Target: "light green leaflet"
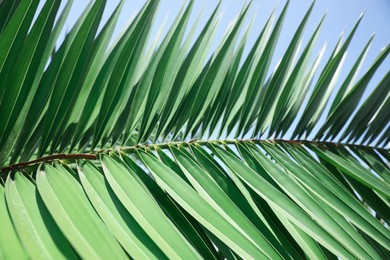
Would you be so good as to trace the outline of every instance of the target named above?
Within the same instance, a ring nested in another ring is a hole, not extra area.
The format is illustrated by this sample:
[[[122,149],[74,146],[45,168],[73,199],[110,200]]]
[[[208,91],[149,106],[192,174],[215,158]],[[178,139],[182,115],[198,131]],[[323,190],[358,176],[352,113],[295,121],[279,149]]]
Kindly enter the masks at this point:
[[[196,253],[192,247],[187,243],[168,220],[164,216],[164,214],[145,187],[131,170],[124,165],[120,164],[109,157],[105,156],[102,161],[104,173],[113,190],[127,209],[139,224],[151,238],[154,242],[158,244],[163,252],[170,258],[183,257],[189,259],[198,258]]]
[[[270,184],[263,178],[244,164],[235,156],[216,146],[213,147],[219,150],[215,150],[220,158],[225,161],[229,168],[257,193],[269,203],[276,207],[280,210],[283,211],[286,216],[291,221],[325,246],[330,250],[339,255],[343,255],[348,258],[354,258],[352,254],[333,239],[331,236],[308,216],[303,210],[293,203],[283,194]]]
[[[225,243],[237,253],[244,257],[250,258],[267,257],[259,248],[252,244],[251,240],[246,236],[237,230],[235,226],[231,225],[228,221],[221,217],[219,213],[205,201],[187,184],[181,179],[170,169],[151,155],[146,153],[142,153],[141,157],[146,165],[155,175],[160,185],[188,212],[194,217],[211,232],[221,238],[224,243]],[[164,169],[164,171],[158,170],[160,169]]]
[[[73,259],[77,258],[73,251],[51,216],[45,207],[42,199],[38,193],[37,188],[33,183],[21,174],[17,173],[14,181],[8,181],[5,190],[6,198],[15,227],[18,232],[21,241],[28,254],[34,258]],[[53,233],[57,234],[54,236],[50,235]],[[31,239],[33,237],[36,239]]]
[[[182,151],[172,148],[172,152],[177,161],[191,183],[203,199],[215,209],[218,213],[246,236],[252,240],[254,244],[258,246],[269,258],[276,259],[281,257],[277,251],[272,246],[254,226],[238,208],[221,190],[213,180],[204,173],[200,166],[195,163],[191,158],[190,155],[187,155]],[[229,212],[229,214],[225,213]]]
[[[44,170],[39,171],[37,175],[37,187],[43,201],[62,232],[75,249],[79,255],[85,258],[104,259],[113,257],[117,259],[126,259],[126,255],[114,237],[96,214],[93,208],[78,182],[68,171],[61,166],[53,167],[47,165]]]
[[[112,190],[107,184],[102,173],[91,164],[87,163],[81,168],[79,168],[78,173],[82,184],[87,195],[94,207],[108,227],[129,255],[135,258],[161,259],[166,257],[142,229],[133,218],[121,204],[114,194]]]
[[[27,259],[27,255],[17,235],[7,208],[5,196],[5,191],[3,186],[0,186],[0,220],[2,224],[2,232],[0,232],[0,259]]]

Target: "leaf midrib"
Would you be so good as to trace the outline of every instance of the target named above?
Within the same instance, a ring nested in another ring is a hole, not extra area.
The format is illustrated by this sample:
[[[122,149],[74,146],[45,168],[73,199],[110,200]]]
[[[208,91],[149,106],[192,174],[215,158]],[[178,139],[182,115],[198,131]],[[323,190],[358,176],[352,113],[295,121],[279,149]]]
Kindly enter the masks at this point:
[[[197,139],[185,141],[178,141],[149,144],[139,144],[131,146],[124,146],[99,149],[88,153],[71,153],[67,154],[63,153],[54,154],[50,154],[31,160],[23,162],[18,162],[14,164],[0,167],[0,179],[4,180],[10,172],[27,168],[38,164],[64,160],[77,160],[81,159],[93,161],[94,160],[98,160],[101,154],[109,154],[115,152],[123,152],[129,154],[133,153],[140,149],[141,150],[167,149],[173,146],[182,147],[187,147],[195,144],[205,146],[209,144],[228,145],[239,143],[244,143],[248,142],[257,144],[266,143],[300,145],[313,145],[320,148],[336,147],[343,147],[378,150],[389,151],[389,149],[382,146],[373,146],[354,143],[333,142],[301,139],[296,140],[280,139],[226,139],[204,140]]]

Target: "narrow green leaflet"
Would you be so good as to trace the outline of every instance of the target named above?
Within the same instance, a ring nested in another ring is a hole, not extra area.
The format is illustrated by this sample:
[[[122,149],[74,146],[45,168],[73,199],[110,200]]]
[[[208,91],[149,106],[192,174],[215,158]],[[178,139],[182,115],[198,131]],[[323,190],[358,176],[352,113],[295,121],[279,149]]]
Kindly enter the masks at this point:
[[[346,129],[341,138],[342,140],[349,135],[347,140],[349,141],[357,139],[357,137],[361,136],[366,129],[369,125],[369,123],[375,114],[381,106],[385,101],[385,100],[389,98],[389,94],[388,87],[390,83],[390,70],[383,78],[363,104],[359,109]]]
[[[5,193],[4,187],[0,184],[0,221],[1,225],[0,240],[0,259],[28,259],[25,250],[22,245],[17,234],[6,204]]]
[[[201,197],[208,203],[221,215],[229,222],[249,238],[253,241],[253,243],[261,249],[269,258],[274,259],[281,258],[281,256],[272,246],[267,240],[255,227],[222,190],[214,181],[214,180],[205,173],[201,168],[201,167],[194,162],[190,155],[186,154],[183,150],[179,150],[173,147],[172,146],[171,150],[179,165]]]
[[[11,158],[11,162],[16,160],[25,144],[25,140],[29,138],[36,132],[32,130],[37,128],[41,120],[42,115],[42,111],[51,92],[52,91],[47,89],[42,89],[42,87],[49,87],[48,84],[40,84],[46,81],[46,78],[42,78],[49,72],[47,71],[43,73],[38,73],[34,80],[29,94],[26,99],[18,117],[10,134],[10,141],[14,135],[18,135],[17,139],[14,140],[15,144],[13,152],[13,157]],[[48,40],[47,44],[41,56],[41,61],[37,70],[35,71],[39,72],[43,71],[47,61],[56,43],[56,41],[63,27],[72,5],[74,1],[68,1],[57,20]],[[52,63],[50,63],[51,73],[53,72]],[[60,57],[56,57],[57,61]],[[27,117],[31,120],[26,120]],[[62,56],[60,53],[58,56]],[[34,91],[36,95],[33,95]]]
[[[338,240],[342,244],[351,252],[353,252],[357,257],[370,258],[370,255],[375,255],[375,253],[364,241],[356,232],[352,227],[342,216],[335,214],[330,210],[326,209],[326,205],[320,205],[317,199],[313,196],[291,177],[291,168],[285,173],[276,167],[271,168],[268,160],[259,150],[250,145],[249,149],[264,168],[267,173],[273,178],[286,193],[293,200],[303,209],[326,230],[331,234],[334,234],[334,238]],[[296,173],[297,169],[295,167],[294,172]],[[289,161],[285,161],[282,163],[286,163]],[[289,167],[294,165],[290,164]]]
[[[107,226],[130,256],[137,259],[145,258],[152,259],[161,259],[166,257],[157,246],[153,242],[124,207],[109,186],[104,178],[103,174],[90,163],[85,163],[78,171],[79,177],[85,191],[94,207]]]
[[[273,245],[276,248],[283,254],[283,250],[281,249],[281,245],[273,238],[274,234],[268,230],[272,229],[267,221],[261,212],[257,208],[254,204],[254,201],[250,199],[249,200],[250,196],[245,196],[248,194],[239,190],[240,185],[236,183],[234,177],[225,172],[222,167],[217,163],[213,157],[209,155],[206,151],[199,147],[192,146],[191,151],[195,156],[198,162],[207,173],[209,177],[213,179],[219,187],[246,216],[256,227],[260,231],[265,234],[267,238]]]
[[[283,244],[284,248],[288,249],[294,257],[294,253],[299,247],[309,256],[314,254],[318,257],[323,256],[327,250],[323,248],[312,238],[298,227],[289,221],[280,210],[270,204],[269,204],[256,193],[237,176],[231,171],[230,172],[236,184],[244,194],[249,193],[250,197],[246,196],[249,202],[252,198],[263,214],[280,240]],[[280,191],[283,192],[277,184],[271,179],[269,177],[261,166],[246,149],[239,149],[240,154],[247,164],[250,167],[264,178]],[[299,254],[302,255],[303,253],[298,250]],[[302,256],[298,256],[298,258],[302,258]]]
[[[376,211],[375,217],[381,219],[388,222],[390,222],[386,219],[389,214],[390,210],[390,206],[388,202],[372,190],[354,179],[348,176],[344,175],[336,168],[332,165],[328,163],[324,160],[321,161],[325,164],[330,173],[343,185],[345,189],[349,190],[352,193],[354,193],[355,198],[360,201],[365,203],[365,208],[371,209]],[[375,247],[379,247],[378,246],[377,242],[375,246]],[[386,250],[382,247],[381,249]]]
[[[145,164],[151,171],[157,179],[160,186],[188,212],[206,228],[220,239],[234,251],[245,258],[263,258],[267,256],[257,247],[243,234],[227,221],[219,215],[220,214],[195,192],[195,190],[186,183],[169,168],[148,153],[142,152],[140,155]]]
[[[241,110],[239,118],[239,125],[237,130],[236,135],[237,136],[241,134],[246,134],[249,129],[253,123],[253,117],[251,118],[252,114],[257,114],[258,110],[254,105],[257,101],[260,105],[265,95],[261,95],[264,90],[264,83],[266,82],[266,78],[274,52],[278,37],[279,37],[280,33],[286,13],[288,8],[289,2],[287,2],[284,7],[273,29],[271,34],[267,40],[267,42],[261,57],[255,65],[255,71],[253,75],[247,92],[245,97],[245,101]]]
[[[0,32],[1,34],[8,24],[10,20],[13,16],[15,12],[19,6],[21,2],[21,0],[17,0],[15,1],[11,0],[7,0],[7,1],[2,0],[0,3]]]
[[[334,100],[331,106],[329,113],[330,115],[334,113],[336,108],[340,103],[350,92],[354,86],[356,79],[361,68],[367,55],[371,45],[374,38],[374,35],[372,35],[363,49],[357,60],[344,81],[340,87],[340,89],[337,93],[337,95]]]
[[[160,136],[160,133],[165,133],[167,124],[170,121],[179,105],[181,100],[184,96],[195,79],[199,74],[211,44],[211,40],[216,31],[217,17],[218,5],[215,9],[185,58],[177,74],[172,87],[168,96],[161,114],[160,123],[156,136]]]
[[[256,133],[261,136],[269,126],[271,122],[272,118],[274,118],[275,110],[277,104],[278,103],[274,101],[279,99],[283,89],[283,87],[288,76],[290,68],[293,62],[293,58],[298,50],[299,43],[303,33],[304,29],[309,18],[312,10],[313,11],[314,1],[304,16],[304,17],[288,46],[288,48],[285,53],[270,81],[264,89],[264,92],[261,94],[265,97],[260,96],[262,103],[260,107],[255,113],[258,113],[257,117],[257,121],[254,133]],[[255,134],[251,135],[255,137]]]
[[[284,147],[293,158],[298,161],[300,165],[304,167],[308,172],[334,194],[342,201],[341,206],[345,203],[358,214],[357,218],[364,218],[366,222],[373,226],[376,229],[380,231],[383,235],[389,239],[389,232],[368,212],[356,197],[355,193],[343,187],[343,183],[340,183],[337,178],[336,180],[329,171],[329,167],[325,167],[322,165],[300,147],[292,147],[289,145],[285,145]],[[372,234],[376,231],[371,228],[367,231]],[[381,207],[385,210],[390,210],[388,207]],[[356,189],[356,192],[360,193]]]
[[[0,75],[0,85],[7,85],[4,94],[5,99],[0,102],[0,110],[3,111],[0,115],[0,122],[2,126],[0,129],[0,145],[5,148],[0,153],[0,161],[7,157],[12,149],[16,138],[19,131],[11,132],[16,122],[21,123],[18,120],[19,115],[29,95],[31,96],[35,94],[34,87],[35,78],[40,78],[44,68],[41,60],[46,48],[51,48],[46,44],[50,38],[50,33],[61,1],[57,0],[44,5],[38,17],[26,39],[24,44],[19,51],[19,55],[15,59],[14,64],[10,66],[11,70],[5,75]],[[40,64],[38,72],[36,64]],[[6,71],[2,70],[3,74]]]
[[[198,258],[194,249],[184,240],[182,236],[166,217],[156,202],[143,184],[136,176],[132,170],[123,164],[120,164],[108,156],[104,156],[102,160],[102,164],[105,175],[111,187],[122,203],[138,223],[156,244],[160,245],[161,250],[165,253],[168,258],[177,257],[184,257],[188,259]]]
[[[48,210],[46,208],[42,199],[38,193],[36,186],[28,179],[18,172],[15,176],[15,180],[8,180],[5,189],[7,204],[17,232],[20,239],[25,249],[32,258],[75,259],[77,258],[74,252],[54,221]]]
[[[315,194],[318,199],[322,199],[328,206],[332,208],[340,214],[344,216],[357,227],[368,234],[390,250],[390,232],[381,225],[374,226],[371,222],[377,224],[376,220],[372,217],[371,218],[367,211],[361,209],[360,214],[364,214],[365,218],[362,217],[328,189],[319,181],[313,178],[311,178],[310,173],[301,168],[299,165],[293,163],[289,158],[274,147],[270,145],[263,145],[267,152],[285,168],[308,189],[311,193]],[[363,248],[374,257],[375,253],[360,237],[357,233],[351,237],[353,237],[359,242],[361,247]],[[324,207],[325,203],[320,206]],[[379,233],[377,229],[381,230]]]
[[[296,239],[289,232],[289,226],[283,223],[283,219],[280,218],[281,213],[274,207],[269,204],[256,193],[237,176],[229,169],[229,176],[231,177],[235,184],[256,213],[283,246],[283,249],[287,252],[294,258],[300,258],[304,257],[305,252],[300,249],[302,249],[306,251],[304,246],[301,248]],[[246,161],[251,168],[258,172],[260,171],[258,163],[252,160],[250,161],[248,160],[248,156],[244,155],[243,150],[240,150],[240,154],[245,157]],[[275,245],[271,235],[267,235],[267,238]],[[313,245],[312,250],[316,251],[316,247]],[[265,234],[264,229],[259,229]],[[319,255],[323,254],[320,251],[318,254]],[[316,244],[313,240],[313,244]]]
[[[97,145],[101,138],[110,131],[112,127],[112,122],[121,114],[116,110],[121,109],[121,102],[129,102],[124,97],[128,99],[133,89],[136,82],[135,81],[134,72],[138,63],[141,58],[142,51],[145,47],[147,37],[150,32],[150,28],[158,5],[158,1],[149,1],[137,16],[129,29],[131,33],[124,46],[119,57],[127,57],[115,60],[115,66],[107,83],[110,87],[106,89],[97,119],[96,127],[94,132],[93,147]]]
[[[79,182],[73,177],[71,173],[61,166],[57,165],[56,168],[45,164],[45,169],[38,172],[36,177],[38,190],[47,208],[64,235],[80,256],[84,258],[105,259],[111,258],[120,259],[127,259],[126,255],[118,243],[99,217],[97,216],[95,211],[84,192]]]
[[[366,134],[364,138],[368,138],[369,136],[368,143],[372,143],[377,137],[379,135],[383,132],[382,136],[380,138],[376,143],[375,141],[375,145],[382,146],[386,145],[389,143],[390,131],[390,125],[389,127],[388,125],[386,129],[386,125],[390,120],[390,96],[389,96],[385,103],[381,108],[376,116],[372,121]]]
[[[314,88],[307,105],[306,105],[302,116],[298,123],[296,129],[294,130],[293,137],[301,137],[305,131],[306,135],[310,134],[315,125],[318,121],[323,111],[332,91],[334,87],[345,58],[345,52],[351,41],[363,16],[361,15],[356,24],[349,35],[344,44],[341,44],[342,35],[339,41],[328,62],[322,72]]]
[[[341,171],[378,192],[387,198],[390,198],[390,185],[382,181],[376,177],[369,171],[359,164],[354,163],[356,160],[350,160],[346,158],[341,155],[338,155],[330,151],[321,149],[314,146],[309,146],[318,156],[332,164],[341,170]]]
[[[207,108],[209,104],[211,104],[219,92],[224,79],[232,61],[234,46],[241,28],[243,25],[243,21],[247,14],[249,6],[246,6],[243,10],[238,19],[224,40],[223,44],[219,47],[218,51],[212,59],[212,62],[204,78],[200,83],[200,85],[193,85],[196,89],[195,96],[188,95],[184,102],[188,102],[190,106],[187,105],[188,109],[185,113],[189,114],[188,122],[184,136],[186,136],[199,126],[198,124]]]
[[[31,1],[25,1],[21,4],[20,4],[6,27],[0,35],[0,73],[2,77],[7,74],[4,72],[9,72],[11,68],[10,63],[12,64],[15,60],[15,57],[20,53],[18,53],[23,43],[26,36],[32,20],[38,6],[39,0],[33,0]],[[3,91],[0,91],[0,98],[2,97]]]
[[[310,58],[316,42],[322,27],[325,16],[324,16],[319,23],[302,53],[291,74],[288,78],[286,82],[284,87],[283,87],[275,108],[275,113],[272,120],[269,133],[274,134],[278,128],[278,132],[286,130],[286,125],[283,124],[283,120],[287,115],[291,111],[292,107],[297,100],[293,98],[306,92],[305,91],[304,76]]]
[[[186,212],[170,197],[165,192],[155,181],[152,176],[147,173],[133,160],[123,154],[122,158],[125,163],[130,166],[145,185],[162,208],[164,212],[180,231],[183,235],[199,253],[204,259],[218,259],[218,254],[214,246],[202,227],[191,215]],[[159,151],[160,158],[168,165],[172,168],[172,165],[178,167],[163,151]]]
[[[83,60],[87,60],[84,70],[80,77],[80,79],[77,84],[82,85],[78,94],[72,110],[68,110],[62,122],[62,128],[61,126],[53,139],[53,146],[57,146],[61,141],[60,151],[63,151],[65,147],[69,144],[71,138],[75,127],[75,121],[81,123],[79,119],[80,114],[86,104],[85,103],[87,97],[90,93],[94,82],[98,80],[97,78],[106,58],[106,51],[110,42],[118,19],[123,6],[124,2],[120,2],[104,26],[91,44],[89,52]],[[67,132],[71,132],[69,138],[65,138]]]
[[[182,57],[180,57],[180,47],[182,43],[185,30],[188,23],[190,13],[194,2],[192,0],[186,8],[183,14],[164,51],[158,64],[151,83],[142,118],[140,129],[142,134],[138,137],[141,143],[145,142],[152,132],[155,126],[155,120],[161,112],[160,111],[167,99],[170,91],[172,87],[171,87],[182,62]]]
[[[280,125],[283,125],[283,128],[278,130],[275,134],[275,136],[285,135],[287,131],[291,128],[291,126],[298,114],[301,108],[307,94],[315,76],[318,68],[326,50],[327,44],[325,43],[322,48],[317,55],[314,62],[309,67],[308,71],[304,75],[302,80],[301,85],[297,91],[296,90],[293,96],[292,96],[290,101],[291,107],[288,112],[283,119]]]
[[[98,116],[99,112],[97,108],[101,106],[103,101],[103,95],[109,79],[115,64],[113,61],[117,59],[120,55],[120,51],[123,46],[116,46],[116,48],[111,51],[105,61],[92,87],[87,99],[85,101],[85,105],[82,111],[78,122],[75,130],[74,131],[74,136],[71,144],[70,149],[72,149],[79,144],[78,150],[81,150],[83,147],[83,139],[85,138],[90,139],[94,134],[93,129],[93,124],[95,120]]]
[[[75,101],[74,95],[77,95],[82,85],[78,83],[82,76],[82,72],[85,67],[88,67],[89,63],[84,62],[90,51],[91,43],[92,43],[99,25],[104,9],[107,0],[99,0],[94,3],[80,27],[78,31],[75,34],[73,41],[69,43],[69,50],[66,55],[59,71],[58,77],[54,83],[55,85],[49,102],[49,106],[44,121],[43,135],[45,138],[41,141],[39,154],[43,154],[49,146],[56,133],[60,128],[62,123],[67,116],[66,115],[73,109],[73,105]],[[51,152],[55,151],[55,144],[52,143]]]
[[[206,131],[208,131],[208,137],[210,137],[210,134],[216,132],[215,130],[222,116],[227,105],[229,94],[233,91],[232,89],[235,78],[236,79],[241,63],[246,42],[247,42],[250,30],[253,26],[254,18],[253,18],[247,27],[245,31],[243,36],[238,44],[237,49],[234,53],[230,67],[223,81],[221,88],[219,92],[216,96],[213,103],[210,104],[205,113],[202,120],[202,125],[200,135],[202,138],[206,138]]]
[[[245,100],[245,94],[249,89],[250,83],[253,76],[254,78],[255,68],[254,64],[257,64],[258,60],[259,60],[267,42],[269,35],[271,31],[273,21],[275,17],[275,12],[273,11],[256,40],[241,67],[235,80],[227,102],[225,108],[225,114],[223,115],[222,126],[226,126],[220,128],[219,136],[221,136],[224,130],[229,134],[233,125],[237,123],[239,111],[243,104]]]
[[[370,68],[362,78],[353,86],[351,90],[345,93],[345,97],[340,100],[339,103],[335,103],[339,100],[335,100],[333,104],[335,107],[333,111],[330,111],[330,115],[322,128],[317,135],[321,136],[326,129],[329,128],[324,138],[328,139],[331,135],[334,139],[341,130],[343,128],[353,112],[356,108],[369,82],[378,68],[386,58],[390,52],[390,43],[378,56],[375,61]],[[338,94],[342,95],[341,93]]]
[[[148,65],[146,66],[144,71],[128,102],[126,108],[124,116],[125,118],[125,124],[124,141],[128,140],[134,132],[134,130],[142,119],[143,115],[142,113],[145,109],[146,105],[146,101],[154,76],[161,58],[163,55],[176,29],[180,25],[179,23],[185,12],[186,8],[183,6],[173,23],[171,27],[159,45],[154,51]],[[137,136],[136,142],[139,141],[140,136]]]
[[[390,203],[384,198],[380,196],[375,192],[371,189],[352,178],[348,176],[343,176],[347,182],[351,184],[349,185],[358,193],[361,198],[361,200],[365,202],[371,209],[375,210],[375,217],[380,218],[387,222],[388,223],[390,222],[389,217],[388,218],[390,211]]]
[[[390,170],[383,159],[378,155],[377,151],[369,149],[357,148],[351,148],[352,152],[357,155],[357,159],[361,159],[373,170],[385,181],[390,185]],[[377,150],[381,150],[383,149],[379,149]]]
[[[316,242],[315,240],[311,238],[308,234],[303,231],[298,227],[290,222],[284,215],[284,214],[275,208],[272,210],[274,210],[280,220],[286,228],[287,231],[291,234],[302,249],[305,253],[310,259],[327,259],[325,254],[322,249]]]
[[[215,152],[217,153],[218,157],[222,159],[232,171],[242,179],[245,183],[265,200],[273,206],[277,207],[277,209],[283,212],[288,219],[326,247],[337,255],[342,255],[347,258],[356,258],[328,233],[323,229],[308,215],[285,195],[279,191],[258,174],[248,167],[239,159],[237,157],[217,146],[213,146]]]

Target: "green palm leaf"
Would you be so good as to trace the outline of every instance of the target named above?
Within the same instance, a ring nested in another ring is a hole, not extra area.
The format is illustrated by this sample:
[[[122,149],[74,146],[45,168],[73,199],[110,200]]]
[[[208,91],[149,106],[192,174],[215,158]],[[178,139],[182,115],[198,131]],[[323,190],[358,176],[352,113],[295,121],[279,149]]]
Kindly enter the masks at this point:
[[[326,46],[313,55],[325,16],[321,18],[304,45],[302,38],[315,4],[310,5],[276,67],[271,68],[290,3],[285,4],[278,18],[273,11],[262,28],[258,29],[253,18],[246,24],[251,6],[246,4],[213,50],[213,42],[220,20],[218,4],[203,25],[199,15],[194,25],[189,23],[194,1],[185,4],[161,40],[158,35],[151,41],[159,1],[148,1],[114,42],[112,36],[123,5],[122,0],[106,22],[102,22],[107,0],[92,1],[60,43],[58,39],[73,3],[68,0],[62,9],[60,1],[46,1],[40,8],[39,1],[2,0],[0,4],[0,153],[0,259],[76,258],[235,259],[300,259],[304,258],[390,259],[390,154],[386,145],[390,142],[390,110],[389,71],[384,72],[378,85],[372,87],[371,80],[389,56],[390,45],[385,46],[361,77],[359,73],[374,37],[370,37],[344,78],[339,80],[348,49],[362,21],[362,16],[342,43],[342,35],[324,66],[320,67]],[[250,33],[258,33],[253,46],[247,46]]]

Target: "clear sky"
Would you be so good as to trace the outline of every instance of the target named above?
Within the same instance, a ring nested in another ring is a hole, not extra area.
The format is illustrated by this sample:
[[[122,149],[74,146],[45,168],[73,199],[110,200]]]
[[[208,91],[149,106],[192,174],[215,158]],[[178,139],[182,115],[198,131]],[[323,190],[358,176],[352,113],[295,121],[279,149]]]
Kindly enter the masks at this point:
[[[317,0],[304,35],[304,43],[306,43],[324,13],[328,13],[317,43],[317,49],[312,55],[316,55],[326,41],[328,46],[321,64],[324,65],[342,32],[349,33],[355,24],[362,12],[364,12],[364,17],[347,52],[346,60],[336,87],[340,85],[351,67],[372,34],[375,33],[375,37],[361,71],[360,76],[370,66],[382,48],[390,42],[390,0]],[[276,52],[272,67],[281,58],[297,27],[313,0],[291,0]],[[247,21],[256,14],[256,19],[248,41],[249,48],[260,32],[266,20],[274,8],[280,13],[286,1],[282,0],[253,0]],[[221,9],[223,15],[215,41],[217,44],[231,21],[240,11],[244,4],[248,2],[244,0],[222,0]],[[155,29],[161,25],[165,17],[169,16],[165,28],[169,26],[180,9],[187,1],[181,0],[161,0],[155,24]],[[116,36],[122,31],[129,21],[145,2],[145,0],[126,0],[115,32]],[[195,3],[190,24],[203,9],[202,18],[206,19],[220,0],[195,0]],[[90,0],[75,0],[67,26],[68,30]],[[390,68],[390,58],[388,57],[372,81],[368,91],[376,85]],[[104,16],[105,20],[118,4],[119,0],[109,0]]]

